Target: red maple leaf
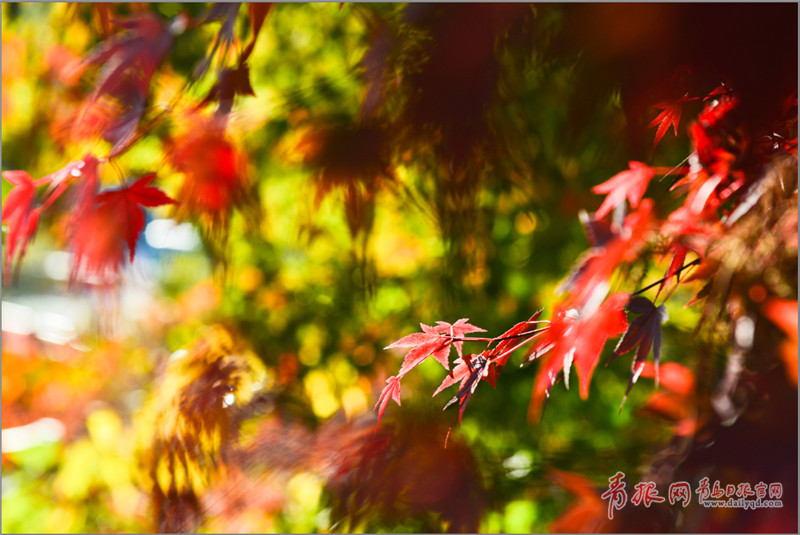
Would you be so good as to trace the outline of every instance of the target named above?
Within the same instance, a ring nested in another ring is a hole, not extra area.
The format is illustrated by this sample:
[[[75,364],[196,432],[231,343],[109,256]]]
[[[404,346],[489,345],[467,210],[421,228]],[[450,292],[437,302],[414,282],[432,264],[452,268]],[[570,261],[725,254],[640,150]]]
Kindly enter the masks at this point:
[[[142,177],[131,185],[117,190],[105,191],[98,195],[96,199],[100,205],[106,205],[115,218],[115,225],[129,247],[130,262],[134,259],[136,241],[144,227],[145,219],[143,207],[155,207],[176,202],[158,188],[147,185],[156,177],[155,172]]]
[[[390,399],[393,399],[399,407],[401,404],[400,392],[401,392],[400,376],[393,376],[386,380],[387,386],[383,389],[373,410],[378,410],[378,423],[379,423]]]
[[[6,241],[6,252],[4,264],[5,279],[7,283],[10,279],[10,268],[15,256],[18,265],[26,251],[27,246],[35,234],[39,218],[39,210],[34,208],[36,198],[35,183],[26,171],[4,171],[1,176],[14,186],[8,194],[2,207],[2,222],[8,225],[8,231]]]
[[[471,371],[471,367],[469,366],[464,358],[459,358],[454,361],[454,366],[450,373],[445,378],[441,384],[432,395],[433,398],[440,392],[458,382],[461,382],[463,387],[463,382],[467,379]],[[467,355],[466,359],[474,359],[477,355]]]
[[[2,211],[2,221],[8,225],[7,244],[4,266],[5,270],[5,281],[8,282],[11,272],[10,267],[16,255],[17,268],[25,254],[28,245],[35,234],[41,214],[68,188],[80,180],[81,187],[74,203],[76,207],[74,213],[79,214],[85,212],[90,206],[94,196],[97,183],[97,169],[99,161],[90,153],[83,160],[71,162],[61,169],[34,181],[26,171],[4,171],[2,176],[14,186],[7,196]],[[36,187],[50,184],[44,195],[41,205],[36,207]]]
[[[398,375],[387,381],[388,385],[384,389],[375,408],[380,406],[379,419],[385,409],[390,396],[399,404],[400,394],[400,379],[412,369],[432,355],[445,369],[449,370],[449,356],[451,346],[455,346],[463,361],[462,348],[465,334],[486,331],[468,323],[468,318],[462,318],[452,324],[438,320],[436,327],[420,324],[423,332],[410,334],[389,345],[385,349],[398,348],[412,348],[406,355]]]
[[[643,198],[637,211],[631,213],[626,217],[621,229],[614,229],[613,237],[600,246],[592,248],[588,253],[582,256],[560,290],[570,292],[564,303],[566,309],[572,308],[582,311],[588,303],[602,299],[612,275],[622,264],[636,261],[638,250],[645,245],[653,227],[653,200]]]
[[[210,90],[208,94],[205,98],[197,107],[199,109],[215,101],[219,103],[216,113],[219,116],[223,116],[231,112],[236,95],[249,96],[256,96],[250,82],[250,73],[249,68],[246,63],[240,62],[236,68],[225,68],[220,71],[217,82]]]
[[[498,343],[494,348],[489,347],[478,355],[471,354],[459,357],[455,362],[455,366],[434,393],[433,396],[457,382],[461,383],[459,390],[455,396],[448,401],[444,408],[458,402],[460,407],[459,412],[459,423],[461,422],[466,406],[481,380],[484,380],[496,388],[497,380],[503,367],[512,353],[538,336],[546,330],[531,328],[538,324],[547,322],[536,321],[542,310],[535,313],[529,320],[520,322],[497,338],[491,339],[489,346],[493,343]],[[451,326],[440,321],[440,330]]]
[[[90,65],[103,63],[93,91],[83,106],[73,129],[73,134],[82,137],[100,136],[114,145],[109,156],[115,155],[123,151],[133,139],[144,111],[151,78],[157,68],[171,47],[173,31],[177,32],[183,24],[178,20],[172,25],[168,25],[158,16],[145,12],[120,20],[118,26],[124,30],[103,41],[74,68],[81,71]]]
[[[624,397],[622,401],[623,405],[632,387],[637,381],[644,368],[646,359],[652,347],[654,358],[656,385],[660,381],[658,372],[660,356],[661,336],[661,324],[669,318],[664,304],[657,307],[647,298],[639,296],[631,299],[627,306],[628,311],[640,315],[631,322],[627,330],[619,342],[609,362],[618,356],[627,353],[638,345],[636,356],[632,364],[632,375]]]
[[[148,185],[156,174],[148,174],[129,186],[116,190],[105,191],[94,196],[92,208],[79,216],[72,233],[72,247],[75,259],[73,267],[72,279],[82,278],[88,281],[103,284],[110,284],[116,281],[119,269],[124,261],[124,251],[127,244],[129,251],[129,259],[133,261],[136,242],[144,227],[145,218],[142,206],[153,207],[176,202],[155,187]]]
[[[269,14],[274,4],[274,3],[263,2],[251,3],[253,2],[247,4],[248,16],[250,20],[251,34],[251,40],[242,53],[242,58],[247,59],[254,48],[257,38],[266,18]]]
[[[656,298],[657,299],[667,282],[672,276],[676,276],[676,283],[680,281],[680,270],[682,269],[684,260],[689,250],[685,245],[675,240],[669,247],[668,252],[672,251],[673,255],[670,264],[664,277],[657,291]]]
[[[175,138],[168,141],[167,148],[173,167],[185,176],[178,197],[181,201],[177,214],[178,219],[199,219],[207,231],[220,233],[224,237],[234,208],[238,208],[246,217],[261,213],[257,195],[253,193],[247,170],[248,164],[246,155],[235,147],[225,133],[224,121],[214,118],[207,118],[197,114],[189,114],[182,126],[182,130]]]
[[[658,125],[653,147],[653,151],[663,137],[671,125],[676,136],[678,135],[677,129],[679,124],[682,110],[682,104],[690,100],[696,100],[688,98],[688,94],[685,95],[679,99],[675,100],[662,101],[654,105],[654,107],[663,110],[648,126],[648,129]]]
[[[467,405],[471,397],[474,393],[481,379],[485,379],[488,375],[490,368],[490,361],[481,355],[479,355],[467,361],[467,373],[462,373],[461,385],[456,395],[448,401],[444,408],[445,409],[458,401],[459,407],[458,420],[460,425]]]
[[[569,372],[574,362],[580,385],[580,395],[582,399],[587,399],[592,375],[599,361],[601,351],[608,338],[622,334],[628,325],[623,309],[629,298],[628,293],[616,293],[611,295],[594,311],[580,317],[576,309],[565,309],[564,305],[559,306],[545,334],[534,346],[527,360],[529,362],[550,353],[538,370],[531,402],[530,414],[533,419],[538,418],[542,408],[560,374],[564,376],[565,386],[569,386]]]
[[[608,194],[604,201],[596,213],[595,218],[600,219],[612,210],[627,197],[632,207],[637,207],[657,169],[652,168],[641,162],[630,161],[628,170],[620,172],[607,181],[592,188],[593,193],[604,193]]]
[[[798,320],[797,316],[798,304],[797,300],[789,300],[773,297],[764,303],[763,308],[764,315],[780,329],[785,334],[785,338],[778,344],[779,355],[784,363],[786,376],[796,387],[798,380]]]
[[[694,373],[686,367],[676,363],[669,362],[660,367],[660,378],[663,389],[652,393],[648,398],[643,407],[643,413],[649,415],[671,421],[676,435],[681,436],[691,435],[696,431],[697,423],[697,415],[694,409],[695,403],[693,397],[695,389]],[[644,367],[640,377],[651,378],[656,376],[655,366],[648,362]]]
[[[547,478],[554,483],[574,494],[576,498],[568,508],[549,524],[549,531],[553,533],[594,533],[614,531],[612,521],[607,518],[607,504],[600,496],[600,490],[587,478],[578,474],[557,470],[549,466]]]
[[[116,214],[110,209],[108,204],[101,204],[80,215],[73,228],[71,240],[71,247],[73,255],[73,262],[71,280],[80,280],[94,284],[103,285],[111,285],[117,281],[119,270],[124,260],[124,253],[125,243],[117,227],[118,221]]]
[[[470,333],[485,332],[485,330],[468,323],[468,318],[463,318],[452,324],[438,320],[436,327],[420,324],[423,332],[408,335],[384,348],[409,347],[414,348],[406,354],[403,364],[399,373],[399,378],[429,357],[432,356],[449,371],[449,357],[451,345],[455,346],[457,351],[461,357],[463,342],[461,338]]]
[[[487,349],[483,354],[488,358],[492,359],[493,363],[500,368],[505,364],[513,351],[514,346],[518,343],[521,336],[530,331],[531,328],[541,323],[538,319],[543,310],[541,308],[531,316],[529,320],[518,323],[498,337],[499,341],[495,347],[491,349]]]
[[[500,372],[512,353],[541,334],[546,329],[531,329],[542,321],[536,321],[542,310],[535,313],[529,320],[518,323],[499,337],[492,339],[480,339],[489,342],[488,348],[478,355],[461,355],[461,350],[458,346],[460,358],[456,359],[454,367],[434,393],[433,396],[457,382],[462,383],[456,395],[448,401],[444,409],[457,402],[460,407],[458,416],[460,424],[467,405],[481,380],[485,380],[495,388]],[[462,319],[452,326],[443,322],[438,322],[439,326],[435,328],[440,331],[465,332],[466,320]],[[495,347],[491,348],[492,343],[498,343]],[[453,343],[460,345],[460,341]],[[470,326],[472,330],[477,328]]]

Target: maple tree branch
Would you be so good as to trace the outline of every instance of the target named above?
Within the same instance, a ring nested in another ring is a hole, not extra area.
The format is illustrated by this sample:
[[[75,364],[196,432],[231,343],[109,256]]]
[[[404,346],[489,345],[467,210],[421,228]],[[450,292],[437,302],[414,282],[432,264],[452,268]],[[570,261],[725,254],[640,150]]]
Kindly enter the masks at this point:
[[[545,330],[545,328],[534,331],[535,334],[499,355],[491,359],[494,360],[498,360],[512,353],[518,349],[534,340],[541,332]]]
[[[497,342],[519,338],[521,338],[533,334],[537,334],[545,330],[548,327],[544,327],[530,331],[502,337],[491,338],[485,337],[452,337],[445,333],[440,334],[440,336],[448,338],[453,342]],[[549,321],[543,321],[530,322],[533,323],[549,323]]]
[[[664,282],[673,276],[676,276],[686,269],[692,266],[700,264],[701,258],[698,257],[694,260],[688,263],[683,265],[673,273],[668,276],[663,277],[659,279],[647,286],[636,291],[631,293],[631,296],[635,296],[645,292]]]

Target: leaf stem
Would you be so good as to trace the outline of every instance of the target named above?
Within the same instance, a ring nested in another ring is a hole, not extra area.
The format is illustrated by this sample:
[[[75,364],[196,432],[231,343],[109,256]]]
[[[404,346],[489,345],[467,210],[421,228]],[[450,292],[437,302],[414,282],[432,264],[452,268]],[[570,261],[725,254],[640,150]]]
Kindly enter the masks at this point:
[[[534,334],[513,347],[507,350],[501,354],[497,356],[492,358],[492,360],[497,360],[501,359],[506,356],[511,354],[518,349],[534,340],[545,329],[538,329],[535,331],[533,331]]]
[[[673,273],[668,276],[663,277],[657,280],[651,284],[634,292],[631,293],[631,296],[635,296],[640,294],[662,283],[668,279],[679,274],[686,269],[692,266],[700,264],[701,258],[698,257],[694,260],[690,262],[683,265]]]
[[[671,175],[681,168],[692,156],[695,152],[692,152],[685,158],[680,162],[672,168],[665,174],[658,179],[659,183],[666,177]]]
[[[491,338],[485,337],[452,337],[445,333],[440,334],[440,336],[448,338],[453,342],[497,342],[519,338],[521,338],[533,334],[538,334],[548,327],[544,327],[530,331],[502,337]],[[530,323],[549,323],[549,321],[539,320],[541,321],[529,322]]]

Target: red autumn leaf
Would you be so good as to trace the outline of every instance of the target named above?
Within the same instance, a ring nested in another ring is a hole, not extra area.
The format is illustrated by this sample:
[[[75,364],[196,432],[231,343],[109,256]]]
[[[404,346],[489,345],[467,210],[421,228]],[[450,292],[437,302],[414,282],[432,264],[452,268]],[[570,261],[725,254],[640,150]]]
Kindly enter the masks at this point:
[[[541,313],[540,309],[527,321],[520,322],[490,343],[498,342],[494,348],[488,348],[479,355],[469,355],[463,356],[455,361],[455,366],[434,393],[434,396],[446,388],[460,381],[461,383],[458,393],[445,405],[445,409],[454,403],[458,402],[460,406],[459,415],[459,423],[461,422],[467,403],[476,389],[480,381],[485,380],[495,388],[500,372],[510,356],[514,351],[541,333],[545,329],[531,329],[540,322],[536,320]],[[438,322],[439,326],[434,329],[441,331],[464,332],[466,325],[466,320],[462,319],[452,326],[443,322]],[[477,328],[470,326],[473,330]]]
[[[454,345],[461,357],[463,341],[458,338],[463,338],[466,334],[478,332],[485,332],[485,330],[468,323],[468,318],[463,318],[452,324],[438,320],[436,327],[420,324],[423,332],[408,335],[389,345],[385,349],[400,347],[410,347],[414,348],[406,354],[403,364],[399,373],[401,377],[431,355],[449,371],[449,362],[450,346]]]
[[[601,247],[595,247],[581,257],[565,282],[558,288],[562,292],[570,292],[565,303],[565,309],[574,308],[581,311],[589,303],[601,299],[608,288],[610,278],[620,265],[635,261],[639,250],[644,246],[653,226],[653,203],[651,199],[643,199],[637,211],[631,213],[626,217],[621,229],[613,234],[612,238]]]
[[[236,95],[243,95],[256,96],[250,83],[250,74],[249,67],[244,63],[240,62],[236,68],[224,68],[219,74],[219,78],[217,82],[211,89],[206,97],[197,107],[198,109],[203,107],[212,102],[218,102],[217,115],[225,115],[230,113]]]
[[[387,386],[383,389],[373,410],[378,410],[378,421],[379,423],[390,399],[393,399],[399,407],[401,405],[400,391],[401,392],[400,376],[393,376],[386,380]]]
[[[246,60],[251,54],[258,36],[265,20],[272,8],[274,4],[269,2],[252,2],[247,4],[248,16],[250,21],[251,33],[251,40],[250,42],[242,53],[242,61]]]
[[[463,375],[461,385],[457,394],[452,398],[448,402],[443,408],[446,409],[453,404],[459,402],[459,410],[458,419],[460,425],[467,405],[472,395],[475,391],[481,379],[486,377],[489,369],[490,361],[482,356],[479,355],[469,361],[468,373]]]
[[[593,193],[606,193],[607,197],[595,214],[595,218],[600,219],[612,210],[627,197],[632,207],[637,207],[647,188],[650,181],[655,174],[656,170],[641,162],[631,161],[628,170],[619,173],[607,181],[592,188]]]
[[[535,383],[533,396],[531,402],[531,415],[538,418],[544,403],[560,373],[563,377],[568,388],[570,369],[574,362],[580,385],[580,395],[582,399],[587,399],[592,375],[599,361],[600,354],[608,338],[622,334],[628,325],[623,309],[628,300],[628,293],[615,293],[610,296],[594,311],[582,318],[575,309],[565,310],[562,305],[551,322],[544,336],[534,346],[527,360],[529,362],[550,353],[540,366]]]
[[[71,185],[82,178],[82,185],[75,202],[76,208],[75,212],[79,213],[89,205],[84,202],[87,192],[93,196],[97,181],[97,159],[88,154],[82,161],[72,162],[60,170],[35,181],[24,171],[5,171],[2,176],[14,186],[7,196],[2,211],[2,221],[8,225],[6,244],[6,253],[4,263],[5,281],[8,282],[11,275],[11,265],[16,257],[17,267],[25,254],[28,245],[35,235],[41,214]],[[36,199],[36,187],[46,184],[50,185],[44,195],[44,200],[39,207],[34,207]]]
[[[656,298],[657,299],[667,282],[672,276],[676,276],[676,285],[680,280],[680,271],[683,266],[684,261],[689,249],[686,246],[679,242],[674,242],[670,247],[668,251],[672,251],[673,255],[670,264],[664,277],[657,291]]]
[[[654,392],[650,395],[643,408],[644,413],[671,421],[676,435],[681,436],[686,436],[690,434],[696,429],[697,417],[694,405],[695,378],[691,370],[677,363],[669,362],[660,367],[661,386],[665,389]],[[644,367],[640,377],[652,378],[656,376],[656,370],[654,364],[647,362]]]
[[[2,222],[8,225],[8,230],[6,240],[6,252],[4,264],[5,279],[7,283],[11,272],[10,267],[16,255],[18,264],[24,256],[28,244],[35,234],[38,221],[39,212],[34,207],[36,197],[35,184],[30,175],[24,171],[4,171],[1,176],[14,186],[8,194],[2,207]]]
[[[797,300],[789,300],[772,297],[763,306],[763,314],[780,329],[787,337],[779,344],[779,354],[783,362],[787,376],[796,388],[798,380],[798,304]]]
[[[374,197],[382,180],[391,176],[389,133],[382,126],[375,123],[354,124],[349,120],[336,119],[321,121],[298,128],[291,142],[287,139],[284,151],[287,158],[293,161],[301,161],[314,171],[313,179],[316,185],[315,208],[319,207],[323,199],[337,189],[341,189],[351,234],[354,238],[359,231],[368,231],[372,224]]]
[[[614,531],[611,527],[607,514],[608,508],[606,503],[600,496],[600,490],[586,477],[573,473],[561,471],[548,467],[548,479],[554,483],[574,494],[577,499],[564,512],[549,524],[549,531],[553,533],[596,533]]]
[[[129,186],[118,190],[106,191],[98,195],[96,199],[101,208],[105,205],[115,219],[115,227],[127,244],[129,249],[130,261],[133,262],[136,243],[145,223],[145,215],[142,207],[155,207],[176,202],[158,188],[148,185],[155,177],[154,172],[141,178]]]
[[[436,339],[419,346],[409,351],[405,357],[399,373],[400,377],[404,375],[431,356],[441,364],[447,370],[449,370],[449,362],[450,344],[447,340],[447,338],[436,335]]]
[[[151,78],[172,45],[172,32],[180,31],[182,23],[178,19],[171,25],[166,24],[160,17],[148,12],[144,12],[119,21],[118,26],[123,30],[105,40],[74,68],[81,71],[90,65],[102,63],[102,67],[93,91],[86,101],[73,128],[73,134],[83,137],[98,135],[114,145],[109,156],[122,152],[133,138],[144,111]]]
[[[637,381],[644,368],[646,359],[652,347],[654,358],[656,385],[659,381],[658,367],[659,369],[661,338],[661,324],[669,318],[664,304],[657,307],[648,299],[640,296],[632,298],[626,307],[629,311],[639,315],[630,325],[618,344],[609,362],[618,356],[627,353],[638,345],[636,356],[632,364],[632,375],[624,397],[622,401],[623,405],[632,387]]]
[[[119,218],[112,206],[107,203],[102,203],[81,214],[74,226],[71,241],[71,247],[73,254],[73,264],[71,276],[71,280],[81,280],[89,283],[101,285],[110,285],[117,282],[120,268],[124,262],[125,242],[122,236],[122,230],[118,228],[119,224]]]
[[[687,94],[679,99],[668,101],[663,101],[654,105],[654,107],[663,110],[648,126],[648,129],[658,125],[653,147],[653,151],[663,137],[671,125],[676,136],[678,135],[677,129],[680,121],[683,103],[690,100]]]
[[[450,337],[461,338],[470,333],[487,332],[483,329],[468,323],[469,319],[467,318],[461,318],[453,324],[441,321],[437,321],[437,326],[432,329],[439,334],[449,334]],[[462,354],[462,350],[463,342],[456,339],[453,343],[460,357]]]
[[[459,358],[454,361],[454,367],[446,377],[438,388],[433,393],[432,397],[435,397],[440,392],[458,382],[462,382],[468,378],[471,369],[463,358]],[[467,358],[473,358],[475,355],[467,355]]]
[[[462,352],[463,337],[467,334],[477,332],[484,332],[484,330],[468,323],[468,318],[462,318],[452,324],[438,320],[436,327],[421,324],[422,332],[408,335],[389,345],[384,349],[397,348],[412,348],[406,355],[402,366],[397,376],[387,381],[388,385],[384,389],[376,407],[380,406],[379,419],[391,395],[399,403],[399,381],[408,372],[431,356],[432,356],[449,371],[449,357],[451,345],[455,345],[460,357]],[[440,387],[440,390],[458,379],[452,374],[444,381],[453,380],[448,385]],[[458,377],[464,375],[460,367]],[[460,363],[463,364],[463,356]]]
[[[206,118],[195,114],[188,116],[182,126],[183,130],[173,139],[167,142],[167,150],[173,166],[185,176],[178,196],[181,202],[177,212],[178,219],[195,218],[200,220],[206,230],[224,235],[234,208],[238,208],[246,217],[261,212],[258,199],[251,190],[246,155],[235,147],[226,135],[224,125],[214,118]]]
[[[193,73],[194,81],[202,78],[207,72],[217,51],[222,50],[220,55],[224,57],[232,44],[234,39],[234,33],[237,17],[241,4],[239,3],[214,3],[200,23],[204,24],[212,22],[221,22],[221,26],[211,50],[196,66]]]
[[[71,278],[104,285],[115,283],[124,260],[125,246],[129,248],[129,259],[133,261],[136,242],[144,227],[145,218],[142,206],[153,207],[175,202],[157,188],[148,185],[156,175],[150,173],[129,186],[116,190],[106,191],[92,196],[80,204],[86,206],[77,212],[72,233],[71,243],[75,260]]]
[[[674,362],[668,362],[663,365],[657,371],[653,363],[647,362],[644,367],[640,376],[647,378],[655,378],[657,372],[660,378],[660,385],[665,388],[682,396],[689,396],[695,389],[695,380],[694,373],[687,367]]]
[[[487,358],[494,359],[493,362],[501,368],[507,361],[511,354],[510,350],[519,342],[520,337],[524,336],[524,333],[528,332],[539,323],[538,318],[541,315],[542,309],[533,314],[529,320],[518,323],[498,337],[499,342],[495,347],[490,350],[485,351]]]

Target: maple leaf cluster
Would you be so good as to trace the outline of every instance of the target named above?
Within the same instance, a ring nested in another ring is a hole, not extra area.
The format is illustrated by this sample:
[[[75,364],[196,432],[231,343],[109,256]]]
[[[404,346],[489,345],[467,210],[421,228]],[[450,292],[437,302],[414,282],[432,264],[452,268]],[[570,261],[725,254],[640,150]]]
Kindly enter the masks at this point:
[[[692,149],[687,166],[657,167],[633,160],[627,170],[594,187],[593,192],[607,195],[594,215],[580,214],[591,248],[578,259],[573,270],[559,289],[562,295],[548,322],[537,319],[542,311],[496,338],[470,338],[447,331],[449,324],[441,322],[439,330],[423,326],[424,333],[412,334],[387,347],[412,347],[398,375],[389,378],[375,408],[382,417],[390,398],[400,405],[400,380],[412,367],[431,355],[448,368],[449,343],[488,342],[487,349],[479,354],[461,355],[435,394],[460,380],[460,389],[446,406],[459,402],[459,421],[481,378],[496,386],[498,374],[514,351],[531,342],[522,363],[540,360],[529,411],[530,419],[538,419],[554,385],[562,378],[567,388],[573,363],[579,378],[581,399],[588,398],[590,381],[607,339],[621,336],[608,362],[635,349],[630,378],[622,403],[646,369],[648,355],[653,354],[653,366],[646,375],[660,381],[661,325],[669,320],[665,304],[679,285],[703,280],[704,286],[686,306],[704,301],[703,320],[718,305],[730,316],[732,325],[747,314],[741,299],[764,301],[762,267],[794,259],[796,266],[797,234],[789,221],[797,222],[797,182],[796,95],[786,105],[786,120],[763,131],[747,131],[739,113],[740,101],[735,89],[724,83],[702,98],[687,96],[654,105],[662,111],[649,126],[657,126],[654,149],[671,125],[677,136],[684,103],[703,100],[704,108],[688,128]],[[623,289],[610,293],[614,275],[655,253],[670,258],[664,277],[639,290]],[[683,202],[664,218],[657,217],[655,200],[670,194]],[[679,175],[653,199],[644,197],[655,176]],[[747,258],[738,244],[751,242],[759,258]],[[657,287],[654,299],[640,295]],[[669,285],[660,305],[655,304]],[[771,232],[779,237],[772,239],[764,238]],[[678,430],[685,435],[688,422]]]
[[[58,78],[70,86],[94,67],[100,67],[93,88],[70,119],[69,137],[74,141],[103,140],[112,145],[105,157],[89,153],[81,160],[70,163],[58,171],[35,181],[25,170],[5,171],[2,176],[13,186],[3,206],[2,221],[8,227],[4,263],[6,284],[10,281],[12,264],[19,266],[44,214],[67,191],[71,192],[70,213],[65,216],[67,236],[73,256],[71,280],[109,286],[118,282],[127,247],[129,261],[133,262],[137,242],[144,228],[145,209],[177,203],[177,218],[199,220],[204,229],[224,236],[232,210],[239,207],[257,218],[260,214],[248,182],[246,159],[225,134],[227,120],[236,95],[253,95],[247,62],[272,4],[249,4],[247,10],[250,23],[250,41],[240,54],[235,67],[220,65],[217,83],[187,117],[185,132],[165,140],[173,167],[184,176],[179,203],[151,184],[157,177],[157,173],[148,173],[123,183],[120,188],[101,190],[101,171],[132,146],[166,114],[146,119],[147,105],[153,77],[173,48],[175,38],[189,28],[213,22],[223,22],[217,42],[208,55],[197,65],[195,81],[206,73],[220,46],[226,50],[233,42],[233,32],[240,4],[211,6],[206,14],[193,21],[182,12],[168,21],[149,11],[138,9],[129,17],[115,18],[112,11],[101,5],[92,7],[102,21],[106,38],[82,59],[62,54],[66,64],[58,66]],[[218,101],[217,110],[212,118],[199,115],[199,109]],[[48,187],[40,197],[38,193],[44,186]]]
[[[133,261],[137,241],[144,227],[145,218],[143,208],[160,206],[176,202],[161,190],[148,184],[156,177],[153,173],[143,176],[131,184],[118,189],[99,190],[99,171],[104,162],[89,153],[84,158],[38,180],[34,180],[25,171],[6,171],[2,176],[15,186],[3,207],[3,222],[8,224],[8,233],[5,266],[6,283],[10,277],[12,261],[16,258],[18,266],[29,242],[34,238],[41,215],[69,188],[74,188],[75,208],[68,221],[68,229],[73,256],[72,279],[104,285],[114,283],[125,258],[126,245]],[[40,201],[36,189],[45,185],[49,186]]]

